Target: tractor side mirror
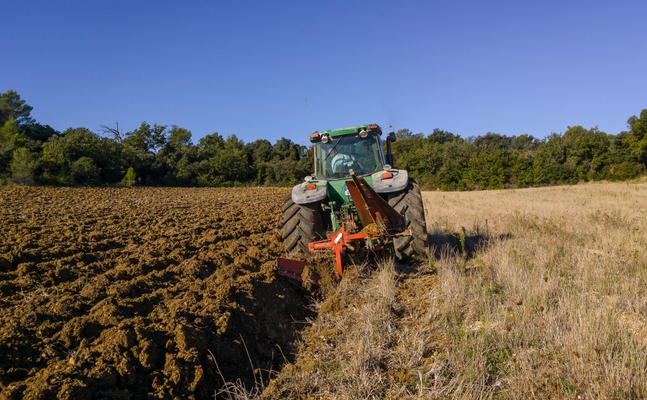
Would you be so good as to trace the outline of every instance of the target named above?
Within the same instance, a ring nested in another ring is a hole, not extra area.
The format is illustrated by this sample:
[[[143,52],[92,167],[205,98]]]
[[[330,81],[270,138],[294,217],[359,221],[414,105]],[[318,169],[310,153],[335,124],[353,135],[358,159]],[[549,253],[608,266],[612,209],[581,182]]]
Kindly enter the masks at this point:
[[[397,139],[395,133],[396,132],[391,132],[387,135],[386,140],[386,144],[387,152],[385,156],[386,165],[387,164],[388,164],[392,167],[396,167],[394,165],[394,159],[391,146],[391,143],[396,141]]]
[[[308,156],[308,148],[305,146],[300,146],[299,149],[299,157],[302,158],[307,158]]]

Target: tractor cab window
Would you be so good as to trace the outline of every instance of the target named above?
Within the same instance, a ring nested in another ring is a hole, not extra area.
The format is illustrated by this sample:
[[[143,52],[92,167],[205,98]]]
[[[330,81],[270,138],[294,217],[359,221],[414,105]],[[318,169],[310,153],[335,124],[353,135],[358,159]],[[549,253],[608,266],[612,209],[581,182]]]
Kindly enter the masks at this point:
[[[315,146],[316,174],[318,178],[332,179],[350,177],[349,170],[353,169],[357,175],[366,175],[383,169],[383,158],[378,137],[374,134],[370,134],[365,138],[354,136],[335,138],[329,143],[318,142]]]

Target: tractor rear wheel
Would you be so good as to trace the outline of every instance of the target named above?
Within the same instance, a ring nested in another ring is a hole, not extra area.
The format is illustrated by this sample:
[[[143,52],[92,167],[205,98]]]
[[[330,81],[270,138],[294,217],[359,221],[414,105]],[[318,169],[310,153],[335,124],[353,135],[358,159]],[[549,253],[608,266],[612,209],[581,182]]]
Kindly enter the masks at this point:
[[[287,256],[298,254],[302,254],[306,255],[310,254],[308,248],[309,243],[317,240],[321,240],[324,229],[321,206],[319,202],[308,204],[296,204],[289,195],[285,201],[283,209],[282,235]]]
[[[410,261],[421,262],[427,257],[428,249],[428,242],[424,209],[421,193],[418,185],[415,180],[410,179],[407,187],[403,190],[389,195],[388,202],[395,210],[404,215],[406,222],[406,229],[410,229],[412,236],[404,236],[395,238],[393,243],[397,261],[408,262]]]

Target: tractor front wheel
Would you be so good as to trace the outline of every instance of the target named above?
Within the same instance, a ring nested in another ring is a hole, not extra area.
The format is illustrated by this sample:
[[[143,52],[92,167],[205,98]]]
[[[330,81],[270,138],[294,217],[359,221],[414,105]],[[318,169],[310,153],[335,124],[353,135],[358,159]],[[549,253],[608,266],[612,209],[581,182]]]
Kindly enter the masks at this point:
[[[406,229],[410,229],[412,236],[404,236],[395,238],[393,242],[397,261],[406,262],[412,261],[419,262],[423,262],[428,252],[428,242],[424,209],[421,193],[418,184],[412,179],[410,179],[408,186],[402,191],[391,194],[388,199],[388,203],[398,212],[405,216],[406,224]]]
[[[321,235],[324,230],[321,207],[319,202],[299,205],[295,203],[289,195],[285,201],[283,209],[282,235],[287,256],[298,254],[309,255],[308,244],[314,241],[322,239]]]

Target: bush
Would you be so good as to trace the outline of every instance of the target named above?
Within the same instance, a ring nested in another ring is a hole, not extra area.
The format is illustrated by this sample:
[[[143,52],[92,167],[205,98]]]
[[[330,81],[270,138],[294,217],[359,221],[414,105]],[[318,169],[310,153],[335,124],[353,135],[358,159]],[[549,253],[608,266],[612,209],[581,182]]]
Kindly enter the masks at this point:
[[[75,183],[85,185],[95,185],[100,183],[100,169],[95,164],[93,159],[89,157],[82,157],[70,164],[70,175]]]
[[[610,167],[609,180],[616,181],[621,181],[638,177],[644,172],[645,167],[643,164],[635,162],[624,162],[616,165],[612,164]]]
[[[123,186],[130,187],[135,186],[137,182],[137,178],[135,173],[133,167],[129,167],[124,177],[120,183]]]

